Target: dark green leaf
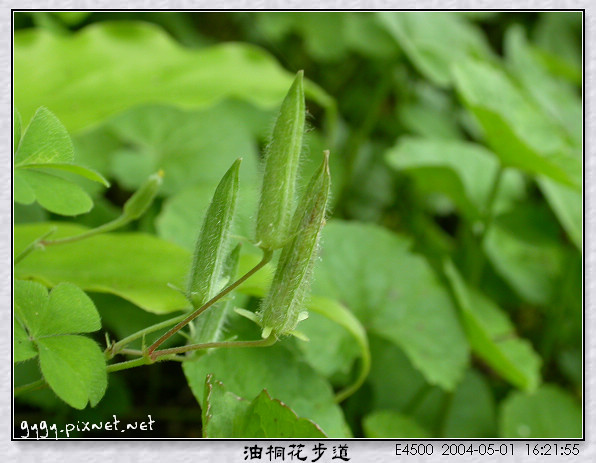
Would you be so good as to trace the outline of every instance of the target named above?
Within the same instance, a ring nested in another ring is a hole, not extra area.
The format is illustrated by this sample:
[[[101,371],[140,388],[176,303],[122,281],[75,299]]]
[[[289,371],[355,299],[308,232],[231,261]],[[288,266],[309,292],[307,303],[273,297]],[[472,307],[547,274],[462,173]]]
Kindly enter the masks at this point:
[[[448,196],[470,220],[477,220],[483,217],[494,180],[499,167],[498,159],[489,151],[480,145],[462,141],[432,140],[408,138],[402,138],[398,144],[386,154],[388,162],[392,167],[405,170],[416,179],[418,185],[423,191],[440,192]],[[518,172],[511,170],[505,172],[500,185],[499,193],[493,206],[495,211],[506,209],[512,202],[523,194],[523,180]]]
[[[219,349],[190,362],[184,362],[183,368],[190,386],[199,403],[203,404],[205,399],[204,386],[207,375],[212,374],[223,382],[230,392],[252,401],[265,388],[271,396],[281,400],[301,417],[314,420],[329,437],[349,437],[350,433],[340,408],[334,403],[333,392],[329,384],[323,379],[309,366],[298,359],[283,346],[276,345],[271,347],[244,349]]]
[[[411,361],[425,376],[429,382],[448,389],[454,388],[464,371],[468,361],[468,348],[464,333],[458,322],[453,305],[447,292],[424,259],[411,253],[409,240],[389,232],[378,226],[332,221],[323,230],[322,258],[314,271],[316,276],[313,287],[313,293],[340,301],[352,311],[369,331],[384,337],[404,349]]]
[[[523,298],[532,303],[546,305],[556,292],[554,282],[562,270],[563,252],[558,236],[557,224],[548,214],[544,207],[527,205],[519,206],[506,213],[496,217],[494,224],[487,233],[484,245],[485,251],[498,274],[502,276]]]
[[[365,437],[370,438],[399,438],[403,439],[418,438],[430,438],[429,433],[417,424],[414,420],[407,416],[394,411],[385,410],[374,412],[366,416],[363,421]]]
[[[532,394],[514,392],[501,404],[500,431],[501,436],[505,438],[538,439],[549,439],[582,438],[582,411],[576,400],[558,386],[546,384]]]
[[[451,284],[457,301],[462,312],[462,317],[469,341],[473,351],[504,378],[519,388],[531,391],[538,387],[540,380],[540,373],[541,359],[528,341],[518,338],[515,333],[515,328],[505,313],[490,299],[477,290],[467,286],[453,265],[449,262],[445,267],[446,274]]]
[[[495,400],[489,385],[483,376],[470,369],[451,398],[443,423],[443,429],[442,438],[489,438],[496,435],[496,410]]]
[[[251,402],[241,398],[226,390],[225,386],[208,374],[205,385],[205,402],[203,406],[203,436],[210,438],[318,438],[326,437],[317,425],[309,420],[298,417],[293,410],[278,400],[271,398],[265,389]]]

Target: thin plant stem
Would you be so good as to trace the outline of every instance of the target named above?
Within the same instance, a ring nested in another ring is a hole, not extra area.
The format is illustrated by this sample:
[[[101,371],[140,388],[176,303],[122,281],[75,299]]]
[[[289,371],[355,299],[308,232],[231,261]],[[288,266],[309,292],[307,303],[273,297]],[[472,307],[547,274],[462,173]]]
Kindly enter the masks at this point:
[[[493,181],[486,204],[484,212],[484,216],[482,229],[477,238],[478,252],[475,254],[479,257],[474,260],[470,281],[475,285],[479,283],[484,269],[485,259],[482,249],[487,235],[493,223],[495,214],[495,202],[502,179],[505,168],[502,164],[500,164]]]
[[[111,221],[92,229],[86,231],[77,235],[51,240],[40,241],[44,246],[48,246],[75,242],[101,233],[109,232],[126,225],[131,221],[123,215]]]
[[[14,265],[18,264],[21,261],[33,251],[37,249],[43,248],[43,240],[55,232],[57,229],[56,227],[52,227],[49,231],[35,240],[31,243],[22,251],[19,254],[14,260]]]
[[[150,346],[147,351],[148,355],[151,356],[156,349],[164,342],[218,301],[236,288],[264,266],[271,260],[274,251],[267,249],[263,249],[263,257],[259,263],[236,281],[228,286],[215,296],[193,312],[167,332]]]
[[[24,393],[44,388],[48,385],[44,379],[40,379],[38,380],[33,382],[22,386],[16,387],[14,390],[14,395],[15,397]]]
[[[191,351],[214,348],[225,348],[248,347],[264,347],[273,345],[277,341],[276,337],[272,335],[265,339],[248,341],[231,341],[213,342],[198,344],[194,344],[173,348],[166,349],[155,351],[151,354],[151,359],[158,359],[162,356],[175,354],[179,354]]]
[[[130,335],[108,347],[105,351],[106,358],[112,358],[119,353],[123,353],[123,347],[132,342],[148,334],[170,326],[181,321],[188,316],[185,312],[184,314],[175,317],[150,326]]]
[[[370,371],[371,362],[369,350],[364,350],[362,359],[361,364],[360,372],[355,382],[344,389],[335,394],[335,402],[339,403],[343,401],[355,393],[362,385],[365,381]]]

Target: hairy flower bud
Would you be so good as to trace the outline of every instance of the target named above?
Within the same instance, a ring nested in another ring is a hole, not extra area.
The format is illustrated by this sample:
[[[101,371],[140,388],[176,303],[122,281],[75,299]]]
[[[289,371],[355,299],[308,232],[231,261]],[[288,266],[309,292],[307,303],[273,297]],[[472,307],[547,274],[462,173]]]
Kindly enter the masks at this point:
[[[305,123],[305,104],[303,84],[303,71],[299,71],[283,102],[277,119],[275,123],[271,141],[265,153],[264,175],[258,212],[256,238],[258,243],[262,248],[271,250],[281,248],[289,238],[289,230],[294,203],[295,187]]]
[[[260,319],[263,330],[263,336],[267,337],[271,334],[278,336],[291,332],[305,314],[302,311],[303,303],[310,284],[310,278],[316,257],[320,233],[325,222],[325,216],[330,188],[330,175],[328,163],[329,152],[326,151],[322,165],[312,178],[296,210],[292,221],[291,236],[287,243],[283,248],[279,261],[269,292],[264,300],[260,313]]]
[[[187,292],[188,297],[195,308],[200,306],[216,294],[220,288],[220,281],[227,251],[227,243],[236,205],[238,188],[238,176],[241,159],[238,159],[226,173],[218,185],[204,219],[203,224],[196,243],[189,279]]]
[[[162,183],[163,171],[160,170],[156,173],[151,175],[145,182],[126,202],[123,207],[123,215],[130,220],[135,220],[142,216],[152,203]]]

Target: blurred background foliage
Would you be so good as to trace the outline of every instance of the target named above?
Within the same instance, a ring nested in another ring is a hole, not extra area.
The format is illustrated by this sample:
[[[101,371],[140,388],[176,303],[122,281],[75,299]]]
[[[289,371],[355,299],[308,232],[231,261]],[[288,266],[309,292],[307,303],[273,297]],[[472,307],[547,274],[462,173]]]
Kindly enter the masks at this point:
[[[355,379],[362,357],[348,332],[314,311],[304,325],[310,344],[288,340],[257,359],[248,353],[214,352],[183,372],[178,365],[165,363],[110,375],[107,394],[97,407],[75,412],[46,390],[18,397],[15,420],[100,421],[115,415],[127,422],[151,414],[161,437],[200,437],[200,410],[190,388],[200,401],[205,374],[217,370],[219,379],[236,394],[252,399],[254,386],[282,396],[295,380],[317,397],[285,397],[286,403],[314,401],[299,414],[318,422],[329,435],[367,437],[581,437],[582,366],[582,13],[574,12],[15,12],[14,17],[14,99],[25,127],[38,106],[48,107],[72,134],[77,162],[97,170],[111,181],[111,188],[80,181],[95,203],[92,212],[67,220],[94,227],[116,217],[123,203],[148,175],[161,168],[166,174],[159,198],[147,214],[126,231],[148,233],[190,251],[209,198],[225,170],[239,155],[243,157],[236,234],[252,239],[260,158],[276,112],[296,70],[305,70],[309,130],[301,177],[308,180],[324,149],[330,149],[333,190],[331,218],[323,236],[322,258],[316,270],[313,294],[337,301],[354,313],[367,332],[372,362],[364,387],[337,408],[326,390],[345,386]],[[153,307],[106,283],[108,291],[90,293],[102,316],[103,330],[118,339],[166,317],[178,301]],[[66,219],[34,205],[14,205],[15,226]],[[33,258],[16,273],[53,283],[73,276],[54,274]],[[25,384],[38,375],[35,360],[15,365],[15,383]],[[252,334],[246,322],[231,315],[229,333]],[[147,257],[122,255],[121,260],[140,258],[147,268],[170,265]],[[237,295],[236,306],[256,307],[258,296]],[[266,371],[287,370],[277,384]],[[303,362],[310,368],[307,376],[293,376]],[[328,412],[308,416],[317,403]],[[226,367],[246,370],[226,377]]]

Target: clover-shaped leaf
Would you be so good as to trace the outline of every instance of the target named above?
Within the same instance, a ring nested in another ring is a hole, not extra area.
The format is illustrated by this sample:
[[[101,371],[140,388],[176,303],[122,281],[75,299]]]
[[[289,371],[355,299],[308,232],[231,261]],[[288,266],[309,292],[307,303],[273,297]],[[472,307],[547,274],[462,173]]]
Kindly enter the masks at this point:
[[[15,361],[23,361],[39,355],[40,368],[45,379],[56,395],[74,408],[82,409],[89,403],[94,407],[104,395],[107,385],[107,376],[104,356],[98,345],[93,340],[75,333],[88,333],[98,330],[101,326],[99,315],[92,301],[81,289],[70,283],[60,283],[49,294],[44,286],[36,282],[15,280]]]
[[[36,201],[49,211],[64,215],[76,215],[89,211],[93,204],[92,200],[80,186],[62,176],[64,172],[74,174],[109,186],[108,182],[98,173],[93,170],[74,164],[74,148],[68,132],[55,115],[43,106],[37,110],[21,138],[20,118],[15,112],[15,157],[14,188],[15,200],[22,204],[30,204]]]

